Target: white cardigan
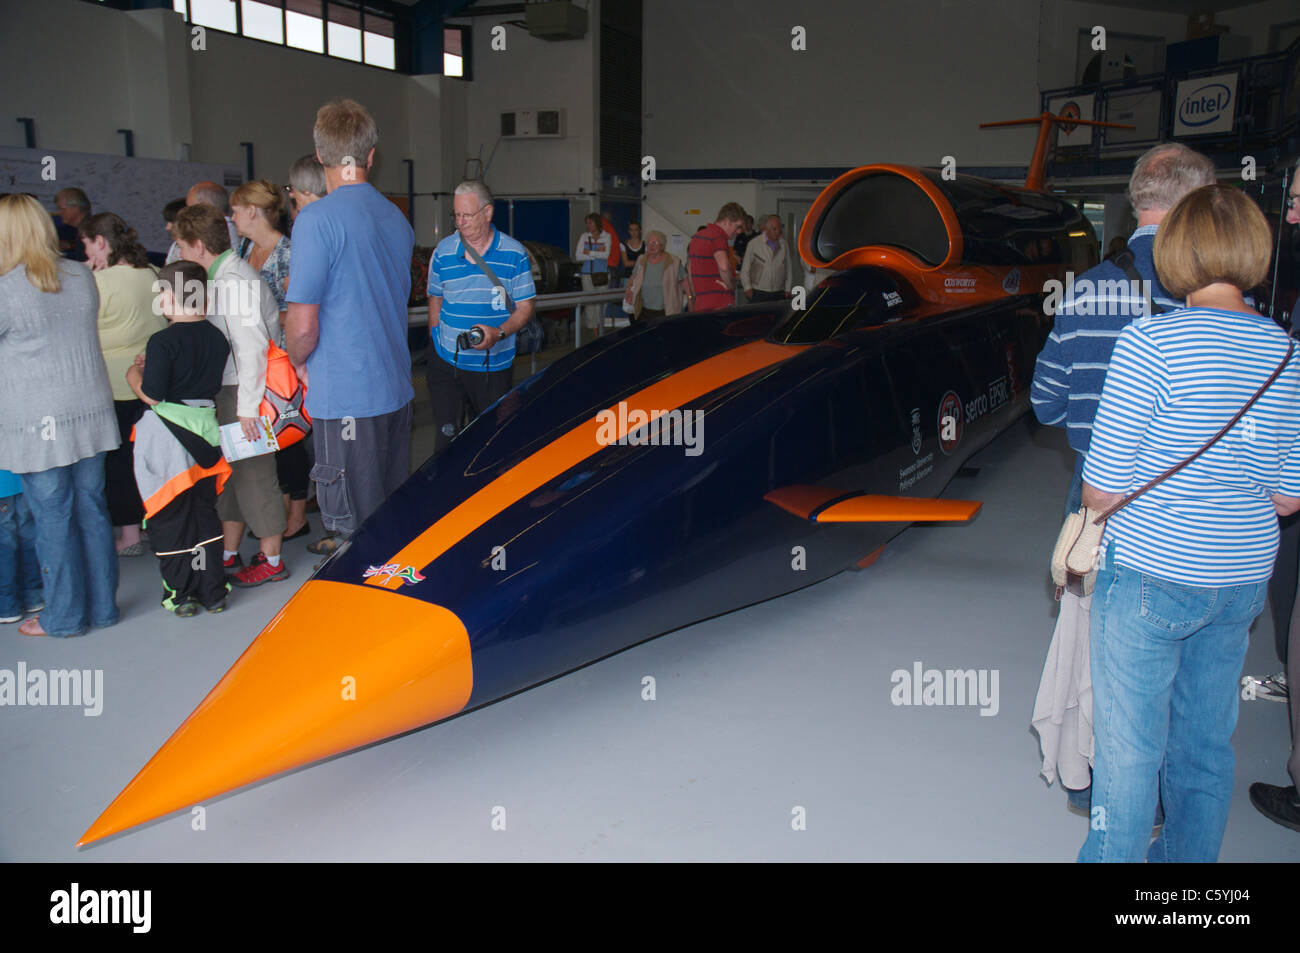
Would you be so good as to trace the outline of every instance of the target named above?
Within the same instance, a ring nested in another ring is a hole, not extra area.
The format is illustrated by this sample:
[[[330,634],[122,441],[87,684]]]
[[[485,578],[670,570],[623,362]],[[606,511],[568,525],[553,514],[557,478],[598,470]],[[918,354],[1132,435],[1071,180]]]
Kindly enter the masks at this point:
[[[267,351],[269,342],[280,338],[279,311],[274,295],[257,270],[231,251],[218,265],[209,282],[208,320],[227,337],[231,350],[222,378],[222,385],[238,385],[237,414],[241,417],[257,417],[266,386]]]

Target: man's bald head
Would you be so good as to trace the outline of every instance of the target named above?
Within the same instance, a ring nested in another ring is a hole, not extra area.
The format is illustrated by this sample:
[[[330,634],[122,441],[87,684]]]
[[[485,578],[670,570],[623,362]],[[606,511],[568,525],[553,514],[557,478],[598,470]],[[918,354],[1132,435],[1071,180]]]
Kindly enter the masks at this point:
[[[772,214],[763,219],[762,229],[768,240],[774,241],[779,238],[782,230],[782,225],[779,216]]]
[[[186,206],[192,206],[202,204],[210,205],[218,209],[223,215],[229,212],[227,191],[220,185],[211,181],[202,181],[194,185],[188,192],[186,196]]]

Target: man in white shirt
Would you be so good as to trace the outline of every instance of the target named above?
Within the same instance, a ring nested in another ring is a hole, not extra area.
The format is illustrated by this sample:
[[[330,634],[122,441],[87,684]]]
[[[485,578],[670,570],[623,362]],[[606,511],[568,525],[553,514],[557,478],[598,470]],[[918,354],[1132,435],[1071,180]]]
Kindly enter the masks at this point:
[[[770,215],[765,219],[762,230],[764,236],[751,239],[746,246],[741,269],[741,280],[747,302],[780,300],[789,296],[793,283],[793,270],[788,245],[782,235],[782,226],[778,216]]]

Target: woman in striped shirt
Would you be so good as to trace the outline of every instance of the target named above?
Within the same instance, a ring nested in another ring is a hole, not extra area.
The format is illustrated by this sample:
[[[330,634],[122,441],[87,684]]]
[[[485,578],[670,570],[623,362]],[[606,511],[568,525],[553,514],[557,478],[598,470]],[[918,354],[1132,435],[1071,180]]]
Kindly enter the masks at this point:
[[[1300,359],[1294,359],[1236,426],[1204,454],[1112,517],[1106,527],[1092,607],[1091,662],[1094,699],[1094,778],[1090,832],[1078,858],[1082,861],[1214,861],[1221,847],[1233,785],[1232,735],[1238,712],[1237,688],[1250,626],[1263,607],[1278,539],[1277,516],[1300,508]],[[1248,306],[1242,294],[1262,281],[1270,260],[1271,234],[1260,210],[1237,189],[1212,184],[1191,192],[1173,207],[1156,236],[1153,258],[1161,281],[1174,297],[1187,299],[1184,309],[1135,321],[1121,332],[1110,364],[1083,476],[1085,505],[1097,513],[1198,451],[1253,395],[1288,354],[1287,333]],[[1166,814],[1157,840],[1149,844],[1158,791]]]

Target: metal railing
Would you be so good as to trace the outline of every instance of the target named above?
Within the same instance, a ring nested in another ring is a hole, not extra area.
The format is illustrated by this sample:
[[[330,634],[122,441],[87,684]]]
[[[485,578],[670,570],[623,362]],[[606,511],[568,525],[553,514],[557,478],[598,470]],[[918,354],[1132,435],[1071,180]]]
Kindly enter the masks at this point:
[[[1089,144],[1056,147],[1048,173],[1053,178],[1128,174],[1131,170],[1130,157],[1156,143],[1178,138],[1215,159],[1220,168],[1241,163],[1242,156],[1253,155],[1261,167],[1290,158],[1300,146],[1300,40],[1284,51],[1227,61],[1211,66],[1050,90],[1041,93],[1042,110],[1064,98],[1093,97],[1093,115],[1080,118],[1132,124],[1137,119],[1141,124],[1137,131],[1108,128],[1093,129]],[[1237,76],[1231,131],[1205,135],[1175,135],[1178,83],[1226,74]]]

